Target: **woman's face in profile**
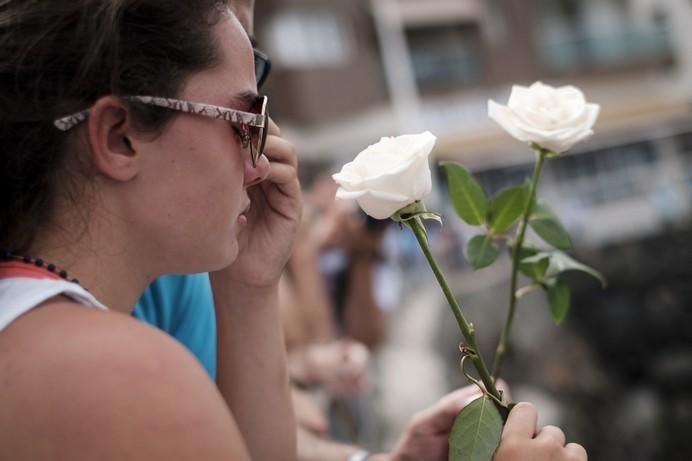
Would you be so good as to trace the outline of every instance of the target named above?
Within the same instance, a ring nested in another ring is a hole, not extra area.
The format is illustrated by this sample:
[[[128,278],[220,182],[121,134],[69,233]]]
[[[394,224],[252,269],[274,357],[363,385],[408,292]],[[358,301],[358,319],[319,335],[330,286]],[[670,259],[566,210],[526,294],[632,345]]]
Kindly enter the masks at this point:
[[[268,166],[266,158],[253,169],[248,150],[242,147],[235,130],[229,122],[188,114],[179,114],[150,145],[151,152],[142,158],[146,164],[141,179],[147,183],[147,191],[142,197],[143,217],[154,232],[153,245],[166,247],[155,249],[168,258],[180,258],[173,263],[180,272],[210,271],[228,266],[238,255],[238,234],[244,225],[239,217],[249,204],[245,186],[266,173]],[[256,95],[253,50],[246,33],[236,18],[230,14],[221,19],[214,29],[219,58],[218,65],[195,75],[189,79],[179,98],[248,112]],[[172,261],[167,261],[167,268],[171,267]]]

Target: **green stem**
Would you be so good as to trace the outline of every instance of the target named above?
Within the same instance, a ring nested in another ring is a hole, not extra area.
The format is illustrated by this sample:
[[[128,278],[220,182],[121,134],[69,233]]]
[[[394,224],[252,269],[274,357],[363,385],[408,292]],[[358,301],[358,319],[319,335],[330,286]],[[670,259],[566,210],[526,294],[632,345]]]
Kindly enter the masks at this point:
[[[460,307],[451,291],[441,270],[438,266],[428,246],[427,241],[426,233],[420,218],[416,217],[406,223],[411,227],[424,254],[443,292],[454,315],[461,331],[469,347],[474,352],[468,356],[473,363],[487,391],[499,401],[502,401],[502,396],[498,391],[477,346],[475,338],[475,328],[465,318]]]
[[[499,375],[506,354],[509,335],[515,312],[517,300],[517,287],[519,263],[519,254],[524,242],[525,235],[529,222],[536,194],[538,182],[543,168],[545,159],[550,152],[537,146],[533,146],[536,152],[536,162],[530,184],[528,203],[519,226],[518,236],[514,244],[512,255],[512,267],[510,287],[510,294],[509,305],[505,322],[497,347],[493,367],[493,377],[496,379]]]

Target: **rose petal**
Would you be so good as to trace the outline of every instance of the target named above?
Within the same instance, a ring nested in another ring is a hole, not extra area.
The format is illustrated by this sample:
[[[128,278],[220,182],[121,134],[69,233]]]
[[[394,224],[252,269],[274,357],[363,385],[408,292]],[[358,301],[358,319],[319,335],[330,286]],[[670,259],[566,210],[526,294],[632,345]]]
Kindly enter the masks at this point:
[[[407,197],[394,194],[390,194],[378,191],[366,191],[363,195],[356,199],[358,204],[366,214],[376,219],[386,219],[390,217],[398,211],[408,205],[412,203]]]
[[[587,106],[587,113],[588,113],[586,126],[592,128],[595,124],[600,114],[601,109],[599,104],[588,103]]]
[[[494,120],[513,137],[519,141],[528,142],[530,139],[526,137],[526,133],[521,129],[519,127],[522,123],[514,112],[510,109],[491,100],[488,103],[488,114],[490,118]]]
[[[337,189],[335,197],[338,199],[353,200],[359,198],[368,192],[364,191],[349,191],[340,187]]]
[[[557,153],[561,153],[570,149],[575,145],[587,139],[593,135],[593,130],[591,129],[595,123],[600,113],[600,106],[596,104],[587,104],[584,119],[577,127],[573,127],[546,133],[536,132],[532,133],[535,142],[545,148]]]
[[[347,181],[353,189],[363,188],[365,184],[371,181],[379,181],[382,176],[397,176],[410,167],[417,157],[423,156],[427,159],[437,139],[431,132],[427,131],[418,135],[403,135],[396,138],[382,138],[379,143],[370,146],[356,156],[354,160],[343,167],[341,172],[332,176],[336,182]]]
[[[530,88],[522,86],[514,85],[512,88],[508,102],[507,107],[513,110],[522,108],[527,106],[530,99]]]
[[[412,197],[416,200],[421,200],[431,192],[432,188],[432,183],[430,167],[427,159],[421,159],[418,160],[418,164],[414,166],[418,172],[412,184]]]
[[[361,180],[357,173],[357,167],[351,162],[344,165],[339,173],[332,175],[332,178],[341,186],[349,188],[358,184]]]

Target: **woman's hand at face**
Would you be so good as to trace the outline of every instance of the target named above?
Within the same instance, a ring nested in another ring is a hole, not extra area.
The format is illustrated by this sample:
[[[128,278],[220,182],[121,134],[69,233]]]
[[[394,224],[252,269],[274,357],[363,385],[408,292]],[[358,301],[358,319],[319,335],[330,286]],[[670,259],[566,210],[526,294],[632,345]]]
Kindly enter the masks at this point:
[[[292,246],[301,217],[302,209],[302,199],[297,173],[297,156],[295,148],[292,144],[280,136],[279,127],[270,119],[269,132],[263,157],[260,162],[269,162],[269,172],[264,180],[248,187],[247,192],[251,202],[250,208],[247,214],[247,226],[239,233],[239,253],[237,259],[226,271],[233,282],[241,283],[253,288],[267,288],[275,285],[291,253]]]

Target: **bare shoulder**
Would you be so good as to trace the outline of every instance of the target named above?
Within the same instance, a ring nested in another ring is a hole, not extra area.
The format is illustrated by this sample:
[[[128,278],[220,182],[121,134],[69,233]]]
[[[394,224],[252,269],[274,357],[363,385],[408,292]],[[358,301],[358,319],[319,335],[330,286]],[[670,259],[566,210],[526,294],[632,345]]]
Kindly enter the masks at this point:
[[[65,302],[56,302],[30,312],[0,333],[0,444],[4,453],[13,453],[13,459],[127,460],[244,460],[247,455],[234,421],[222,397],[203,369],[185,349],[166,335],[126,315],[86,308]]]

